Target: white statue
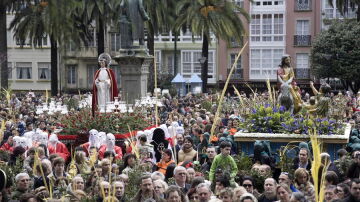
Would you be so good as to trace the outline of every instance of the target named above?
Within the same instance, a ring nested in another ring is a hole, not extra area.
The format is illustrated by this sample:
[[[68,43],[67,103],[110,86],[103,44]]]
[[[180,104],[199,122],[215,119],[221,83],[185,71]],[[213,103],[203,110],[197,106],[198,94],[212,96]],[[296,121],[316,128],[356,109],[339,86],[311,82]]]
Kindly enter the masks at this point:
[[[97,109],[101,112],[99,113],[104,113],[106,110],[106,104],[111,101],[114,101],[114,97],[118,97],[118,92],[117,85],[115,77],[115,75],[111,69],[109,67],[111,63],[111,59],[110,55],[106,53],[102,53],[99,57],[98,60],[100,67],[100,69],[96,71],[94,78],[93,91],[92,104],[93,114]]]

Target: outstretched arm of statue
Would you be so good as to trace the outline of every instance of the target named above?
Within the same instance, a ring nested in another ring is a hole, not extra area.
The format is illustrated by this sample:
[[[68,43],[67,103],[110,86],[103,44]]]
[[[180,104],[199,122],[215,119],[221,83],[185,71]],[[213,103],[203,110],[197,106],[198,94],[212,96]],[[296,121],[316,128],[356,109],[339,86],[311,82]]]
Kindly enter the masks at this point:
[[[315,96],[319,94],[319,92],[317,90],[314,86],[313,82],[311,80],[310,82],[310,86]]]

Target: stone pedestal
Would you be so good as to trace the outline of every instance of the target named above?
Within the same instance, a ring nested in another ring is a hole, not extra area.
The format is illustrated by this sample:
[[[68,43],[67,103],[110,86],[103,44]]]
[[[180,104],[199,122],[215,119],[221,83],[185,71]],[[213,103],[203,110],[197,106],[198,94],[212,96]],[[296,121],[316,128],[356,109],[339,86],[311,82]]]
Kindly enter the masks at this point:
[[[135,99],[139,99],[146,96],[147,91],[149,68],[150,65],[153,60],[153,56],[149,56],[147,49],[143,48],[134,48],[130,49],[119,49],[120,54],[113,58],[118,63],[120,67],[121,81],[121,87],[122,91],[121,96],[121,100],[126,101],[129,103],[133,104]]]

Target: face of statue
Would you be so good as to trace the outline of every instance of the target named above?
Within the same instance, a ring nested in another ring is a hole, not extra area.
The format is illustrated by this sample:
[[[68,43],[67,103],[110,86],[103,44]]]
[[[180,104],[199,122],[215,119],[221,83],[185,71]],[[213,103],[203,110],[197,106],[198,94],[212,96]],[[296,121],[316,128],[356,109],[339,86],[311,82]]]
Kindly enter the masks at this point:
[[[99,60],[99,64],[101,68],[102,68],[106,67],[106,63],[105,60]]]
[[[289,66],[290,66],[291,60],[291,59],[292,58],[289,57],[285,58],[285,64]]]

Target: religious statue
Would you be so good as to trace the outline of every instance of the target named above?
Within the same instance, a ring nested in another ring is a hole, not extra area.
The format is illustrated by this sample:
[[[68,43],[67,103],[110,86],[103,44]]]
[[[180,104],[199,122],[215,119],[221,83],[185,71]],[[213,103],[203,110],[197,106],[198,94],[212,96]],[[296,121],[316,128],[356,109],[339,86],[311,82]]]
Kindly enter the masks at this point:
[[[96,110],[99,110],[101,114],[102,113],[106,112],[106,106],[108,102],[114,101],[114,97],[118,97],[118,92],[117,85],[114,73],[113,72],[109,67],[111,63],[111,59],[110,55],[106,53],[102,53],[99,57],[98,60],[100,67],[101,68],[96,71],[94,78],[93,87],[92,106],[93,116]]]
[[[330,85],[326,84],[322,84],[319,90],[320,91],[317,91],[313,84],[313,82],[310,82],[310,86],[313,91],[314,94],[317,98],[316,111],[316,115],[320,116],[321,117],[325,117],[328,115],[330,102],[331,102],[330,93],[331,89]]]
[[[292,96],[294,107],[294,113],[296,113],[300,111],[302,102],[301,97],[300,89],[297,85],[295,81],[295,76],[293,67],[291,67],[291,57],[288,55],[284,55],[282,58],[281,63],[277,71],[277,77],[279,81],[280,84],[286,83],[292,85],[289,85],[290,89],[289,89]]]
[[[144,21],[148,21],[150,19],[145,10],[143,6],[143,0],[123,0],[120,5],[121,9],[120,25],[121,41],[121,48],[132,48],[133,40],[139,40],[139,45],[144,47]]]

